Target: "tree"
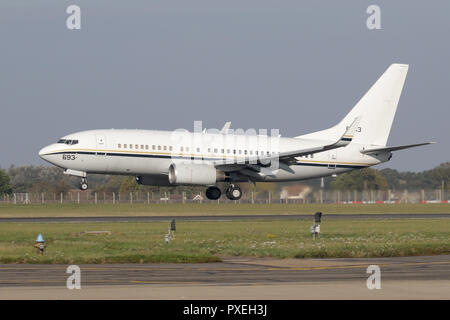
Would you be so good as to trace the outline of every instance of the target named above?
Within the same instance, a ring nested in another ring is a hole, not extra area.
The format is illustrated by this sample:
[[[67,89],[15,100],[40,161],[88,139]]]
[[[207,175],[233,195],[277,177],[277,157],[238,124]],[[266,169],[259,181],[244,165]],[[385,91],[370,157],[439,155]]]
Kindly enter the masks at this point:
[[[374,169],[368,168],[363,169],[354,171],[340,175],[333,181],[331,183],[331,188],[338,190],[356,190],[360,191],[368,189],[369,190],[384,190],[388,189],[388,185],[386,179],[381,175],[379,171]]]
[[[0,169],[0,195],[9,194],[13,193],[12,192],[12,189],[10,183],[10,179],[6,172]]]
[[[432,181],[435,188],[442,188],[442,184],[444,184],[444,189],[449,190],[450,190],[449,181],[450,183],[450,162],[446,162],[441,164],[430,171],[430,177]]]

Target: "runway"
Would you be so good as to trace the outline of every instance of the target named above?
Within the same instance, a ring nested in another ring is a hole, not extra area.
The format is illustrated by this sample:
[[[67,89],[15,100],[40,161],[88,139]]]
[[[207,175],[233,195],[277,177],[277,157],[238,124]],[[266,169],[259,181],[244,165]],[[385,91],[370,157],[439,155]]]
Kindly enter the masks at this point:
[[[65,284],[70,275],[66,273],[67,265],[0,265],[0,299],[28,298],[69,299],[237,299],[315,299],[319,298],[332,299],[409,299],[450,299],[450,255],[432,256],[359,259],[253,259],[247,258],[225,259],[223,263],[191,264],[151,264],[95,265],[80,265],[82,290],[68,290]],[[369,290],[366,285],[367,278],[371,275],[366,272],[369,265],[379,265],[381,272],[381,290]]]
[[[85,217],[80,216],[76,217],[28,217],[6,218],[0,218],[0,223],[6,223],[10,222],[19,223],[69,223],[110,222],[166,222],[175,219],[181,221],[223,221],[246,220],[311,220],[315,216],[311,214],[301,214],[297,215],[291,214],[266,215],[262,214],[246,215],[233,215],[213,215],[191,216],[168,215],[166,216],[101,216],[97,217],[93,216]],[[369,219],[429,219],[450,218],[450,213],[422,213],[403,213],[401,214],[387,213],[381,214],[323,214],[321,219],[340,220]]]

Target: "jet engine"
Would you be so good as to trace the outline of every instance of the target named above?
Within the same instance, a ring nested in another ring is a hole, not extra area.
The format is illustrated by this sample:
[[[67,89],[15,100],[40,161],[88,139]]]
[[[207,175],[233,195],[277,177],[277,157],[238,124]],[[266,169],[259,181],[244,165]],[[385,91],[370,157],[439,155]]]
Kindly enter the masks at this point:
[[[218,181],[225,181],[225,175],[223,172],[217,171],[214,165],[202,164],[178,164],[172,163],[169,168],[169,172],[168,176],[170,184],[202,185],[214,185]]]

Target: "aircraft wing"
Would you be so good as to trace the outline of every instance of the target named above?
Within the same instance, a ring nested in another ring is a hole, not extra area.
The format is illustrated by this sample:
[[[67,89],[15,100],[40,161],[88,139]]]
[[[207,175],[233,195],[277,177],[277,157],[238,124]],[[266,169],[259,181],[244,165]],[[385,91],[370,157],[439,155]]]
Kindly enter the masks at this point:
[[[312,154],[329,150],[343,147],[351,143],[355,132],[362,117],[357,117],[352,123],[346,130],[344,134],[336,141],[332,143],[320,145],[316,147],[304,149],[285,152],[279,154],[277,158],[278,158],[280,162],[284,160],[289,160],[301,156]]]
[[[400,150],[409,148],[421,146],[430,144],[434,144],[436,142],[424,142],[426,143],[412,144],[408,145],[404,145],[389,147],[384,147],[374,148],[364,149],[360,150],[361,153],[366,154],[375,154],[384,152],[388,152]]]
[[[268,167],[273,162],[278,162],[280,169],[290,172],[292,171],[288,165],[291,162],[295,162],[297,157],[316,153],[343,147],[351,143],[354,134],[361,119],[361,117],[357,117],[346,130],[344,133],[337,141],[320,144],[318,146],[295,150],[280,153],[274,155],[260,156],[246,157],[238,160],[230,159],[219,160],[215,162],[215,166],[219,169],[226,171],[246,171],[243,169],[249,169],[257,172],[262,167]]]

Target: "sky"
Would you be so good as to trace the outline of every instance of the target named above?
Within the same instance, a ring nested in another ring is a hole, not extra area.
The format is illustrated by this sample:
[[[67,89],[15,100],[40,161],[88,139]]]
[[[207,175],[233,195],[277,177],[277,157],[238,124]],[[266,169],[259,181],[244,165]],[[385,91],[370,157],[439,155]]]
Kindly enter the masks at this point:
[[[221,128],[226,121],[232,121],[232,128],[279,129],[283,136],[295,136],[327,128],[339,122],[392,62],[411,65],[387,145],[406,144],[427,141],[437,141],[435,145],[396,152],[390,162],[376,168],[390,167],[402,171],[422,171],[450,160],[450,148],[448,123],[450,118],[449,94],[450,90],[450,1],[375,1],[199,0],[136,1],[88,0],[40,0],[5,0],[0,3],[0,167],[47,164],[37,155],[40,148],[67,134],[83,130],[107,128],[173,129],[182,128],[192,130],[194,120],[201,120],[206,128]],[[81,30],[69,30],[66,25],[68,5],[77,4],[81,10]],[[365,22],[370,15],[365,11],[373,3],[380,7],[381,29],[369,30]]]

